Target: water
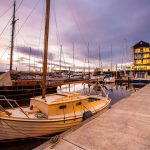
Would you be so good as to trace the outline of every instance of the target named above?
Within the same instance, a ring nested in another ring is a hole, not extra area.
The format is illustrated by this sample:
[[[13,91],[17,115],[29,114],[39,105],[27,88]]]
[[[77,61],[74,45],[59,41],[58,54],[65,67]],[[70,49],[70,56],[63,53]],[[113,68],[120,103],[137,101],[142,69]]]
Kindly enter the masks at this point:
[[[0,144],[0,149],[3,150],[30,150],[38,146],[47,141],[48,140],[42,139],[30,139],[26,140],[23,140],[14,142],[4,143]],[[109,85],[106,85],[106,87],[108,90],[106,92],[112,100],[112,105],[124,98],[128,96],[135,90],[132,85],[124,85],[120,86],[120,85],[117,86],[113,84]],[[97,94],[100,92],[97,92],[92,89],[93,87],[93,86],[86,84],[74,84],[70,85],[66,85],[59,87],[58,87],[57,91],[72,92],[77,92],[83,94],[88,94],[90,92],[92,94]]]

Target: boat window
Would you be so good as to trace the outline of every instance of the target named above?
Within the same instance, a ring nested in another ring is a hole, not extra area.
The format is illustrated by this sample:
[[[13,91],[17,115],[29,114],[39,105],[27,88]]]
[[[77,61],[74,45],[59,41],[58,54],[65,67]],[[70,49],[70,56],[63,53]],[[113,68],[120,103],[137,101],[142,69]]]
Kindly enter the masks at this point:
[[[102,99],[98,98],[95,98],[94,97],[95,101],[98,101]]]
[[[83,103],[81,102],[77,102],[76,105],[77,106],[81,105]]]
[[[67,95],[57,93],[56,95],[65,96]]]
[[[88,98],[88,102],[94,102],[96,100],[93,98]]]
[[[88,102],[92,102],[102,100],[100,98],[96,98],[92,97],[94,98],[91,97],[89,99],[88,97]]]
[[[68,106],[64,105],[62,105],[58,107],[60,108],[58,109],[64,109]]]

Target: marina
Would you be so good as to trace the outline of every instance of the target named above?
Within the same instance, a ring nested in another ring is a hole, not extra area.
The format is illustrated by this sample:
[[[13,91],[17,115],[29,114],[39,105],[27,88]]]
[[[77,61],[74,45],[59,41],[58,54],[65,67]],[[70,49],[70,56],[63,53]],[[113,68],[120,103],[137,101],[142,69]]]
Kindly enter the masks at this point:
[[[77,0],[75,1],[62,0],[61,2],[53,0],[34,0],[30,2],[26,0],[1,0],[0,21],[0,52],[0,149],[5,150],[46,150],[50,149],[63,150],[69,150],[80,149],[85,150],[114,149],[133,150],[150,149],[150,113],[149,109],[150,95],[150,44],[148,32],[148,21],[138,26],[136,22],[142,16],[146,19],[150,11],[147,7],[149,2],[144,5],[138,0],[132,9],[133,3],[128,0],[125,2],[117,0],[113,4],[111,0],[106,3],[102,0],[101,4],[98,0],[94,2],[87,0],[86,2]],[[120,10],[115,6],[120,6]],[[138,16],[132,15],[128,14],[135,14]],[[9,42],[9,46],[6,46]]]
[[[17,145],[17,148],[20,149],[24,149],[29,150],[35,148],[39,146],[47,141],[49,141],[50,137],[44,137],[46,138],[42,137],[44,138],[37,138],[33,139],[23,140],[11,142],[7,143],[9,144],[1,143],[0,145],[1,149],[5,150],[7,149],[14,150],[16,149],[15,145]],[[112,100],[112,104],[114,104],[121,100],[125,97],[131,96],[129,95],[134,91],[131,88],[129,89],[126,88],[126,86],[119,86],[111,85],[111,86],[113,90],[114,91],[110,91],[110,97]],[[89,92],[89,88],[88,84],[85,85],[85,89],[84,90],[84,85],[80,84],[73,84],[71,85],[70,86],[70,91],[73,92],[79,93],[82,94],[87,93]],[[69,92],[69,86],[65,85],[63,85],[61,91],[64,92]],[[90,87],[91,94],[95,94],[95,93],[92,89],[92,87]],[[58,88],[58,92],[60,92],[60,88]],[[26,103],[23,105],[27,105]]]
[[[150,96],[149,92],[150,88],[150,84],[136,92],[132,94],[128,97],[123,99],[114,105],[108,110],[104,113],[98,115],[88,122],[85,123],[78,127],[67,132],[59,136],[58,142],[50,144],[50,141],[35,149],[36,150],[40,150],[56,149],[58,150],[63,149],[67,150],[74,149],[107,149],[130,149],[136,150],[145,149],[150,149],[150,143],[149,145],[150,137],[149,139],[150,129],[149,127],[150,123],[150,118],[149,120],[150,113],[149,108]],[[143,99],[144,96],[144,101]]]

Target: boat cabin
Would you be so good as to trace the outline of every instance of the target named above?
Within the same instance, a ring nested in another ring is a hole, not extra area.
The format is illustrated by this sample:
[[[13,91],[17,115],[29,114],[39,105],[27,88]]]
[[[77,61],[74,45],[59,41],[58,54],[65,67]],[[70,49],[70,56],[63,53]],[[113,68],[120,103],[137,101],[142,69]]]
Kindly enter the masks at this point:
[[[77,115],[78,114],[82,113],[85,111],[90,110],[94,111],[98,109],[98,107],[101,107],[105,102],[107,98],[100,96],[92,96],[84,95],[84,96],[77,93],[70,93],[64,92],[62,93],[50,94],[46,95],[46,97],[47,98],[43,99],[40,97],[36,97],[31,99],[30,106],[30,108],[35,109],[39,109],[39,112],[46,114],[47,116],[48,117],[64,115],[65,113],[66,117],[68,116],[72,116],[73,113]]]

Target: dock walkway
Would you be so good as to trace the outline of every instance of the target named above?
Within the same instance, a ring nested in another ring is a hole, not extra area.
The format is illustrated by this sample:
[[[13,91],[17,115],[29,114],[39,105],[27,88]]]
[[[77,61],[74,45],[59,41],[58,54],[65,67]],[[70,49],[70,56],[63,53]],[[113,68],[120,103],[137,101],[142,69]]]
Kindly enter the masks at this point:
[[[43,149],[47,150],[51,149],[58,150],[150,150],[150,84],[134,93],[129,97],[125,98],[114,105],[108,110],[104,113],[95,117],[95,118],[73,131],[68,132],[63,136],[61,137],[59,141],[55,146],[51,147],[50,143],[45,144],[45,147],[39,147],[35,149]]]

